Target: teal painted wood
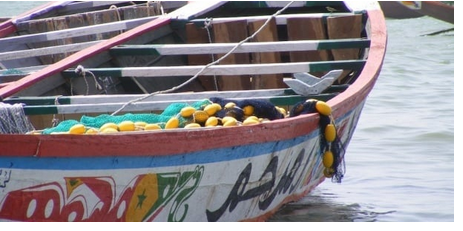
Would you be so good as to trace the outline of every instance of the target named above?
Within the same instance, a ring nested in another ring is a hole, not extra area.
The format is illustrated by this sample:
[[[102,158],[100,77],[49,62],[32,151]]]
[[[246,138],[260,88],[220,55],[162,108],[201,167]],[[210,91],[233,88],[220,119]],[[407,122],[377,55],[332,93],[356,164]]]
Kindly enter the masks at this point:
[[[4,103],[14,104],[21,103],[30,106],[48,106],[75,104],[88,104],[111,103],[123,103],[147,96],[144,94],[135,94],[133,95],[100,95],[78,96],[42,96],[38,97],[34,96],[12,97],[4,99]],[[276,89],[254,90],[231,91],[215,92],[176,93],[168,94],[162,94],[154,95],[145,99],[144,101],[162,101],[177,100],[198,99],[198,100],[212,97],[231,98],[274,97],[271,99],[280,104],[284,104],[277,100],[279,97],[288,96],[298,96],[294,91],[289,88],[285,89]],[[311,96],[321,100],[326,100],[348,88],[349,85],[345,84],[343,85],[334,85],[329,88],[322,94]]]
[[[72,104],[50,105],[28,105],[24,106],[24,111],[26,115],[64,114],[89,113],[111,113],[116,111],[126,104],[126,102],[118,102],[116,103],[104,103],[82,104]],[[161,111],[165,109],[170,105],[174,103],[187,103],[191,104],[205,99],[203,98],[193,98],[186,100],[151,101],[145,101],[132,103],[124,108],[123,112],[138,112],[157,111]],[[282,96],[252,97],[252,99],[261,99],[266,100],[276,105],[285,106],[291,106],[299,102],[309,99],[309,97],[306,97],[298,95],[290,95],[286,96]],[[310,98],[325,101],[329,100],[340,93],[327,93],[313,96],[310,96]],[[230,99],[239,100],[250,99],[248,96],[243,98],[228,98]]]

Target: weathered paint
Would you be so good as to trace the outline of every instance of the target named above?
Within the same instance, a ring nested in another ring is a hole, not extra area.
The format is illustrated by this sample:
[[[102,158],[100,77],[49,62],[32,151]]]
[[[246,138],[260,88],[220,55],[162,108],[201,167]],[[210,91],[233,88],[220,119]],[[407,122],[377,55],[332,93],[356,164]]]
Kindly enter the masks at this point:
[[[81,157],[58,158],[54,157],[11,157],[7,155],[0,157],[0,220],[25,221],[234,221],[255,219],[279,208],[288,197],[302,196],[324,180],[323,173],[322,156],[319,144],[319,130],[315,129],[308,134],[291,139],[214,149],[174,155],[157,156],[133,155],[129,156]],[[363,104],[359,104],[356,108],[337,120],[339,135],[346,146],[354,130]]]

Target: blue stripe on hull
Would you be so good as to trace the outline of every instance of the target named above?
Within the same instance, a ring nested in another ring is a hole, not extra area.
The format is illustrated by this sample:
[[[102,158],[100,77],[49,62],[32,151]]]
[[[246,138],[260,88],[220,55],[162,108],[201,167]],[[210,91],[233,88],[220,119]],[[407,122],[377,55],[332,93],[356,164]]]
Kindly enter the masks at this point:
[[[319,131],[318,130],[306,136],[303,136],[288,140],[225,148],[208,150],[179,155],[159,156],[146,156],[114,157],[88,157],[74,158],[52,157],[48,158],[26,157],[6,157],[0,158],[0,168],[23,169],[65,170],[93,170],[116,169],[145,168],[175,166],[212,163],[217,162],[227,161],[263,155],[271,152],[283,150],[303,142],[308,139],[313,139],[319,135]],[[155,144],[153,144],[153,150],[156,149]]]

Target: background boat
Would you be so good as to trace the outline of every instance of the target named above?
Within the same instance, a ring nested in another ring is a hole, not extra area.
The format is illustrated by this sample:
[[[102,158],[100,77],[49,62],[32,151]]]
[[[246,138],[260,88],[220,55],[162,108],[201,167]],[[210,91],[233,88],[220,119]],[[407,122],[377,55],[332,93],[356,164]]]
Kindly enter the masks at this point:
[[[379,3],[386,17],[398,19],[415,18],[417,17],[428,16],[453,24],[454,24],[454,5],[453,1],[380,1]]]

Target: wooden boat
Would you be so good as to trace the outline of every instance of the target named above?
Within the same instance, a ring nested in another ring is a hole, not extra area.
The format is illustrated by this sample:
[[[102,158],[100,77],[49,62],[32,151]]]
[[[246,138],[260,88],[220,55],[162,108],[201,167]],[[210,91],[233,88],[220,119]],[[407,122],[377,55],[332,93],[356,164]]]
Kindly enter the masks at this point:
[[[416,18],[425,16],[429,16],[449,23],[454,24],[454,10],[453,1],[447,1],[449,2],[441,1],[379,1],[380,5],[386,17],[389,18],[399,19]]]
[[[4,85],[0,90],[3,100],[0,104],[1,121],[0,150],[0,221],[265,221],[282,206],[305,196],[326,179],[340,183],[345,172],[344,156],[367,98],[379,75],[385,55],[387,36],[384,16],[377,2],[223,2],[203,1],[189,3],[155,17],[105,40],[92,43],[86,48],[72,49],[78,42],[42,48],[15,50],[0,53],[1,58],[37,59],[35,51],[40,49],[42,58],[62,52],[72,53],[54,62],[32,67],[16,67],[22,75]],[[68,40],[72,30],[62,30],[0,38],[0,44],[11,44],[31,38],[28,43],[59,34],[55,40]],[[108,89],[107,77],[118,83],[122,93]],[[87,82],[87,89],[75,89],[78,81]]]

